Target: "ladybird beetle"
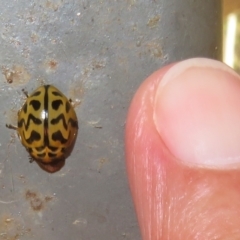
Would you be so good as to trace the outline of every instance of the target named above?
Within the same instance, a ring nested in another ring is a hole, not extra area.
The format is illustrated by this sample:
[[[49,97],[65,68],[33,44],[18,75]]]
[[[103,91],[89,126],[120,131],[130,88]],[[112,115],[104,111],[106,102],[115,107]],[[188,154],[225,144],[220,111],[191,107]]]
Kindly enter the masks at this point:
[[[64,166],[66,158],[70,155],[76,139],[78,131],[78,122],[76,114],[72,105],[72,101],[67,99],[65,95],[52,85],[43,85],[36,89],[32,94],[28,96],[27,92],[23,91],[27,97],[26,101],[18,112],[18,122],[17,127],[7,124],[6,127],[16,130],[20,140],[23,145],[30,154],[30,162],[35,160],[41,168],[48,172],[53,173],[59,170]]]

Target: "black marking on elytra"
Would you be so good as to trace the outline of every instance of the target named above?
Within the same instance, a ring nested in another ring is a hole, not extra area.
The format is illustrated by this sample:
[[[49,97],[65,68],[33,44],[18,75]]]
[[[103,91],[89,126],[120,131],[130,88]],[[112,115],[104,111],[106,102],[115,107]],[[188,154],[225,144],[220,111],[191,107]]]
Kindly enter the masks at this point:
[[[38,154],[36,155],[40,158],[42,158],[46,156],[46,153],[40,153],[42,154]]]
[[[36,149],[36,151],[40,152],[44,150],[45,148],[45,146],[40,146],[42,147],[38,147],[34,148]]]
[[[40,125],[42,123],[41,119],[35,117],[34,115],[30,114],[29,115],[28,119],[31,119],[35,124]]]
[[[36,132],[34,129],[31,133],[30,137],[27,139],[26,140],[27,143],[30,144],[31,144],[35,141],[39,141],[41,139],[41,135],[37,132]]]
[[[51,158],[53,158],[57,156],[57,154],[51,153],[49,151],[48,156]]]
[[[55,141],[59,141],[63,144],[65,144],[67,141],[68,140],[64,138],[60,130],[58,130],[58,131],[53,133],[52,135],[52,139]]]
[[[69,123],[70,123],[72,127],[78,129],[78,121],[74,120],[71,118],[70,118],[68,122]]]
[[[41,91],[37,91],[31,95],[31,97],[35,96],[39,96],[41,93]]]
[[[36,100],[31,100],[29,104],[30,105],[32,105],[35,111],[38,111],[39,110],[41,105],[40,101]]]
[[[68,113],[71,107],[71,105],[67,100],[65,108],[67,109],[65,109],[67,113]]]
[[[49,149],[54,152],[58,150],[58,147],[56,147],[48,146]]]
[[[63,149],[62,147],[61,152],[64,153],[66,149],[64,147]]]
[[[61,96],[62,97],[63,96],[60,92],[56,91],[52,91],[52,94],[55,96]]]
[[[23,111],[26,115],[27,111],[27,103],[25,103],[22,108]]]
[[[25,130],[27,131],[29,127],[30,123],[31,119],[32,120],[34,124],[38,125],[42,124],[42,123],[41,119],[35,117],[34,115],[30,114],[29,115],[27,121],[27,122],[26,124],[23,118],[18,122],[18,128],[22,128],[23,124],[25,126]]]
[[[63,104],[62,100],[59,99],[57,100],[52,101],[52,107],[54,110],[58,110],[61,104],[63,105]]]
[[[60,121],[61,120],[62,120],[64,129],[67,130],[67,124],[65,119],[64,114],[60,114],[58,117],[51,120],[51,124],[54,125],[59,123]]]
[[[44,110],[47,114],[48,112],[48,87],[49,89],[50,85],[45,85],[44,88],[45,88],[44,99]],[[47,146],[49,145],[48,131],[44,131],[44,145]],[[46,118],[45,116],[44,123],[44,128],[45,130],[48,129],[48,113]]]

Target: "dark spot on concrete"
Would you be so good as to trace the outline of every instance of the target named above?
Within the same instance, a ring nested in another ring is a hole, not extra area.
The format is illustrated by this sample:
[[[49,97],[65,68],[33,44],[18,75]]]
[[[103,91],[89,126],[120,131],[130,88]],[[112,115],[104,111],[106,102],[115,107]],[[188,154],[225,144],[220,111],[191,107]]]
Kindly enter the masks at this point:
[[[38,212],[44,209],[47,203],[53,200],[53,196],[47,196],[43,197],[39,194],[36,192],[31,190],[27,190],[25,194],[26,201],[27,200],[30,204],[30,206],[32,210]]]
[[[48,66],[51,70],[55,70],[56,69],[58,64],[57,61],[53,60],[51,60],[48,62]]]

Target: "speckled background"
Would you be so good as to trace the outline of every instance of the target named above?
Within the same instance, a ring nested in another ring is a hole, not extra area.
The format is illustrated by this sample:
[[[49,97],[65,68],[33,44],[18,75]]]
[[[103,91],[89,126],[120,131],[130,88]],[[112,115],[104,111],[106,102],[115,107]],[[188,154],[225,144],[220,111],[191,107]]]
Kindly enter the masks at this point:
[[[219,0],[126,0],[122,1],[52,0],[27,1],[21,0],[1,0],[0,22],[0,105],[0,239],[32,239],[36,240],[49,239],[53,240],[80,239],[140,239],[140,234],[127,182],[124,160],[124,128],[127,111],[131,98],[142,81],[156,69],[170,62],[194,56],[208,56],[214,58],[220,57],[221,12]],[[23,88],[30,92],[42,84],[53,84],[77,103],[76,111],[79,119],[79,131],[78,138],[71,156],[67,160],[65,166],[58,173],[50,174],[45,172],[35,163],[29,164],[28,154],[19,141],[15,132],[5,128],[6,123],[16,124],[16,113],[25,100],[21,90]]]

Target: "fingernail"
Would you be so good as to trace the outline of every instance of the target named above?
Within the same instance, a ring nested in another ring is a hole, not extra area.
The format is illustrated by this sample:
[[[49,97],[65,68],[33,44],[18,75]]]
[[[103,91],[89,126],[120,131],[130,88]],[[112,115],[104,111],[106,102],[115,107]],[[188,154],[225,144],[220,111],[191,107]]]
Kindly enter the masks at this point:
[[[156,92],[154,106],[154,121],[157,131],[171,153],[175,156],[176,160],[186,164],[208,168],[236,168],[240,167],[240,78],[233,70],[220,62],[208,59],[191,59],[175,64],[164,76],[161,81]]]

